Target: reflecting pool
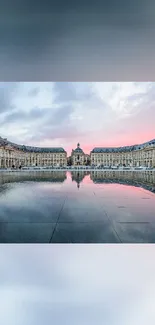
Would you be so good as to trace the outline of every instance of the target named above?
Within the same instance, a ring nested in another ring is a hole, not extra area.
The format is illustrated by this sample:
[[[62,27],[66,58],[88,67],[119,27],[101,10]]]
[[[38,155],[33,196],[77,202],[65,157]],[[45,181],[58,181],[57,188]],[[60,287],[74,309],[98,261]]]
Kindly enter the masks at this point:
[[[24,171],[9,173],[0,173],[0,242],[3,243],[155,243],[155,171],[90,171],[76,171],[68,172],[61,170],[59,171],[41,171],[34,172]]]

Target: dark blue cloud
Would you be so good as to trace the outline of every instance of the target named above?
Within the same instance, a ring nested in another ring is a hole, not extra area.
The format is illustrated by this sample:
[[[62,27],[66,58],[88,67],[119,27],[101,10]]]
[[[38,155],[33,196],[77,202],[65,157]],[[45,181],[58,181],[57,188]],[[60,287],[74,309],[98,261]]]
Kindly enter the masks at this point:
[[[88,12],[96,10],[98,13],[102,9],[106,13],[110,13],[114,12],[119,13],[126,13],[138,11],[139,13],[143,12],[150,11],[149,5],[153,4],[153,2],[149,0],[148,2],[138,0],[127,2],[120,0],[117,1],[113,0],[108,1],[98,0],[95,2],[92,0],[79,0],[78,2],[74,2],[74,4],[72,0],[66,0],[65,2],[62,0],[46,0],[43,2],[40,0],[37,3],[33,0],[14,0],[13,4],[11,0],[2,0],[2,13],[10,11],[8,10],[18,13],[24,12],[25,14],[36,13],[46,13],[56,11],[61,12],[61,11],[65,12],[69,10],[75,10],[79,12],[83,12],[84,11]]]
[[[36,3],[35,1],[12,1],[6,0],[2,2],[0,16],[0,60],[1,80],[47,80],[59,81],[96,80],[141,80],[152,79],[154,75],[154,67],[155,47],[153,42],[155,25],[154,18],[154,14],[155,6],[153,0],[145,1],[125,1],[121,0],[117,1],[71,1],[40,1]],[[147,78],[150,74],[151,78]]]

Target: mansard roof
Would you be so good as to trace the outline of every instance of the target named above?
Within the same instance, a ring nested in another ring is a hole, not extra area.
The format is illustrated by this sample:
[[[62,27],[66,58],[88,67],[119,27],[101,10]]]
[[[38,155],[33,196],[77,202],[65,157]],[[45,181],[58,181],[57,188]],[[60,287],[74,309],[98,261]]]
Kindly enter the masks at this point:
[[[4,139],[0,137],[0,144],[1,146],[5,145],[9,145],[14,148],[20,150],[24,151],[25,152],[36,152],[40,153],[38,152],[51,153],[66,153],[66,151],[61,147],[36,147],[23,145],[19,145],[15,143],[11,142],[6,139]]]
[[[155,139],[152,140],[139,145],[126,146],[120,147],[97,147],[92,150],[91,153],[102,153],[119,152],[126,152],[130,151],[139,150],[149,146],[155,145]]]

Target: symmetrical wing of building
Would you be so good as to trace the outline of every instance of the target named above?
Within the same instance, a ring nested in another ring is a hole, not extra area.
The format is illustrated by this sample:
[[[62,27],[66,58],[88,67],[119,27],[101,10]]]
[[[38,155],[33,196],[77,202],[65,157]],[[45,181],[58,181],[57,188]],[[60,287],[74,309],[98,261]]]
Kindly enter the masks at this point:
[[[100,148],[95,148],[91,151],[90,155],[91,161],[91,165],[116,166],[135,166],[133,167],[140,166],[151,167],[155,167],[155,139],[148,142],[138,145],[120,147],[114,148],[115,147],[107,148],[104,147]]]
[[[16,167],[23,166],[66,166],[67,164],[67,153],[64,149],[60,147],[56,148],[57,147],[49,148],[45,148],[36,147],[21,145],[16,144],[11,142],[6,139],[0,138],[0,168]]]
[[[70,164],[74,166],[82,165],[101,166],[113,166],[120,167],[118,166],[132,167],[130,166],[136,167],[140,166],[149,167],[155,167],[155,139],[148,142],[138,145],[119,147],[108,147],[110,148],[102,147],[97,147],[92,150],[89,155],[84,153],[80,146],[79,142],[76,149],[72,150],[71,156],[69,158]],[[25,166],[67,166],[67,153],[64,148],[58,147],[47,148],[43,147],[37,147],[21,145],[16,144],[5,139],[0,137],[0,168],[5,168]]]

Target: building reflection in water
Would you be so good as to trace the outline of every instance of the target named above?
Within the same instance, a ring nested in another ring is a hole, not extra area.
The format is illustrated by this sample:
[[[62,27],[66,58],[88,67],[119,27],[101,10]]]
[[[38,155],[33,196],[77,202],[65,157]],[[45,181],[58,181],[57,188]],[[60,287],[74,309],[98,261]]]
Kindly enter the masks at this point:
[[[41,182],[46,182],[46,181],[54,183],[63,183],[67,178],[66,171],[60,171],[42,172],[39,171],[35,172],[31,172],[27,173],[19,172],[15,172],[7,174],[5,174],[1,173],[0,178],[0,184],[2,184],[16,182],[34,181]]]
[[[97,170],[95,171],[72,171],[71,174],[72,181],[74,181],[77,183],[77,187],[80,188],[80,184],[86,180],[85,177],[86,176],[90,175],[90,179],[94,184],[107,183],[117,183],[129,185],[134,186],[140,186],[148,189],[149,190],[155,190],[155,172],[153,171],[102,171]]]
[[[93,182],[97,184],[104,183],[117,183],[124,184],[146,188],[149,190],[155,191],[155,172],[153,171],[91,171],[90,173],[90,177]]]
[[[80,188],[80,183],[87,183],[88,179],[88,175],[90,181],[95,184],[108,183],[116,183],[125,184],[133,186],[140,186],[147,189],[155,192],[155,171],[111,171],[103,171],[97,170],[89,171],[78,170],[70,172],[72,182],[77,182],[77,188]],[[67,175],[66,171],[60,171],[43,172],[41,171],[25,173],[21,172],[5,173],[0,173],[0,184],[19,182],[32,181],[40,182],[63,183],[67,179]]]
[[[85,176],[89,175],[91,173],[87,171],[78,170],[80,171],[72,171],[71,173],[71,177],[73,182],[75,181],[77,184],[77,188],[80,188],[80,183],[82,183],[83,179],[84,181]]]

